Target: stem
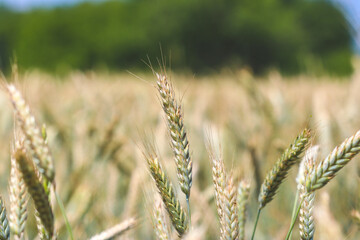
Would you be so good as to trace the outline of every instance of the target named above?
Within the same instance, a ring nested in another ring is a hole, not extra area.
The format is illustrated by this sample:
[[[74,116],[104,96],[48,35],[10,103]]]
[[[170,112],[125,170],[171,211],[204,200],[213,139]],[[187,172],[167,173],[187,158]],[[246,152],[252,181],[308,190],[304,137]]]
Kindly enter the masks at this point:
[[[65,223],[69,236],[71,240],[75,240],[74,239],[72,231],[70,224],[66,215],[65,209],[61,199],[60,198],[55,189],[54,187],[54,191],[57,203],[58,203],[60,210],[64,219]]]
[[[289,236],[290,237],[296,221],[299,213],[300,211],[301,206],[304,200],[305,199],[302,199],[297,209],[295,217],[293,218],[291,223],[290,228],[285,239],[285,240],[289,240]]]
[[[296,212],[298,200],[299,194],[299,189],[297,189],[296,196],[295,195],[295,200],[292,213],[291,222],[294,220]],[[292,233],[291,231],[289,238],[291,240],[292,234]]]
[[[251,240],[255,239],[254,238],[256,229],[258,222],[261,210],[261,208],[258,209],[258,210],[256,219],[252,235]]]
[[[191,226],[191,213],[189,201],[189,196],[186,196],[187,208],[188,215],[189,221],[189,230]]]

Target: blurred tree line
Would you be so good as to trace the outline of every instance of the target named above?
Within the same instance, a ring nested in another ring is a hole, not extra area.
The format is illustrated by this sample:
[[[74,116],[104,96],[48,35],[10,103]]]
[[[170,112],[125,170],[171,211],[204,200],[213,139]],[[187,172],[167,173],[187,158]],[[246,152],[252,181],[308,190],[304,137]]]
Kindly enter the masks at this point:
[[[50,9],[37,9],[26,12],[16,12],[0,7],[0,68],[6,72],[15,55],[18,62],[24,68],[35,67],[50,71],[66,71],[72,69],[84,70],[101,68],[122,69],[144,68],[145,64],[140,60],[159,55],[160,43],[166,56],[171,50],[171,65],[173,69],[194,71],[198,73],[211,71],[224,67],[239,67],[248,66],[256,73],[261,73],[273,67],[287,74],[294,74],[304,71],[323,71],[337,75],[346,75],[352,73],[351,58],[351,36],[345,19],[339,10],[326,1],[282,0],[196,0],[134,0],[130,1],[110,1],[99,3],[83,3],[75,6]]]

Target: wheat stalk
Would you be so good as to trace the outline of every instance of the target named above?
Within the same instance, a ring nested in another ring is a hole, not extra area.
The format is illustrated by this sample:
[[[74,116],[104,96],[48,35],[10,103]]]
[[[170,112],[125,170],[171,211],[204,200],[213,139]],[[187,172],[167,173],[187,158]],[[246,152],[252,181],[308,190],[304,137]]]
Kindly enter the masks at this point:
[[[35,117],[31,114],[29,106],[26,103],[21,94],[15,87],[16,86],[9,84],[11,85],[6,85],[6,89],[9,95],[15,111],[16,117],[18,124],[25,136],[25,144],[28,149],[33,156],[33,159],[40,173],[43,174],[51,183],[54,179],[54,175],[55,175],[53,163],[53,159],[48,146],[45,141],[41,135],[41,132],[35,121]]]
[[[24,180],[22,179],[18,164],[15,158],[14,154],[21,146],[21,142],[15,143],[15,148],[11,156],[11,167],[9,188],[10,194],[10,211],[9,220],[10,224],[11,232],[15,240],[24,240],[24,234],[25,226],[27,218],[27,203],[28,199],[26,190],[26,186]]]
[[[149,166],[150,172],[155,182],[161,197],[174,227],[178,233],[181,238],[187,230],[188,226],[187,217],[181,206],[179,201],[176,196],[173,186],[167,176],[163,170],[158,158],[155,153],[148,152],[145,156]]]
[[[271,201],[276,193],[277,190],[282,182],[286,177],[288,172],[293,165],[298,162],[300,156],[305,149],[310,138],[310,130],[306,129],[299,135],[298,135],[294,142],[290,146],[290,147],[286,149],[278,161],[276,162],[271,171],[269,171],[261,187],[261,190],[258,198],[259,204],[259,209],[265,208],[265,205]]]
[[[338,146],[322,161],[318,164],[316,168],[313,169],[309,177],[306,182],[306,187],[309,192],[314,191],[323,187],[333,178],[335,177],[336,173],[346,165],[360,150],[360,130],[352,136],[346,139],[342,144]]]
[[[172,86],[166,75],[156,73],[157,81],[157,87],[160,97],[163,109],[165,113],[170,133],[171,141],[171,145],[175,156],[175,160],[177,169],[177,174],[180,186],[182,191],[186,196],[187,200],[189,199],[191,186],[192,186],[192,160],[190,156],[189,144],[185,127],[183,121],[183,115],[181,105],[177,103],[174,91]]]
[[[27,187],[27,189],[34,202],[35,208],[42,223],[46,231],[45,239],[49,239],[53,236],[54,228],[54,219],[51,207],[49,202],[48,195],[45,191],[43,184],[39,180],[32,163],[25,154],[24,149],[19,149],[15,152],[14,156],[19,166],[21,173],[23,179]],[[42,236],[43,232],[40,232],[40,236]]]
[[[250,184],[246,181],[242,180],[239,184],[238,189],[237,202],[238,208],[238,212],[239,232],[239,240],[244,240],[245,238],[245,233],[246,213],[246,209],[248,204],[250,188]]]
[[[10,240],[10,230],[9,223],[8,223],[6,211],[4,202],[1,196],[0,198],[0,240]]]
[[[106,230],[101,233],[90,238],[90,240],[108,240],[113,239],[120,236],[125,232],[133,228],[137,225],[138,221],[138,220],[134,218],[130,218]]]

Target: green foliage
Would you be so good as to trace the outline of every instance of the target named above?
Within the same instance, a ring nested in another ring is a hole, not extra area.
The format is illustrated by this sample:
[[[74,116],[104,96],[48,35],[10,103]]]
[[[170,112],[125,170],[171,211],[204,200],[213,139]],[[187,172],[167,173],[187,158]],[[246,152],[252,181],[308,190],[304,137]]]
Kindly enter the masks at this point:
[[[352,72],[351,62],[350,35],[345,18],[338,9],[326,2],[320,1],[278,0],[244,0],[240,1],[230,0],[175,0],[171,1],[161,0],[147,1],[140,0],[136,1],[110,1],[102,3],[84,3],[79,5],[48,10],[38,9],[23,13],[13,12],[0,7],[0,69],[9,69],[10,61],[15,55],[20,65],[26,68],[37,67],[50,71],[66,71],[74,68],[82,70],[105,67],[112,69],[130,69],[134,67],[145,67],[141,60],[148,56],[159,56],[159,43],[166,53],[170,50],[172,67],[176,69],[189,69],[199,72],[206,72],[223,67],[233,67],[250,66],[255,73],[262,73],[270,68],[277,68],[286,73],[297,73],[304,70],[316,72],[319,67],[308,67],[308,58],[321,65],[321,69],[336,75],[346,75]]]

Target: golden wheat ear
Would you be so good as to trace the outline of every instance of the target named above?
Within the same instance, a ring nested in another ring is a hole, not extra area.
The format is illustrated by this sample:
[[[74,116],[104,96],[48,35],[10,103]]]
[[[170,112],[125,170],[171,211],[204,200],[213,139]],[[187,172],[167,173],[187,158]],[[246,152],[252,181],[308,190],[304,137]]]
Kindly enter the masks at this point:
[[[15,240],[23,240],[25,236],[25,228],[27,217],[27,206],[28,198],[26,189],[26,185],[21,175],[20,169],[18,164],[14,156],[14,154],[17,150],[21,148],[22,144],[20,142],[16,142],[11,156],[11,168],[9,185],[10,197],[10,214],[9,216],[11,233]]]
[[[239,230],[238,218],[237,209],[237,189],[231,176],[229,176],[224,190],[223,213],[222,239],[227,240],[227,239],[232,240],[238,240]]]
[[[225,193],[226,177],[225,168],[222,155],[221,154],[220,149],[218,152],[214,145],[211,139],[209,139],[207,145],[207,149],[210,161],[212,165],[212,175],[213,183],[215,190],[216,206],[219,218],[220,226],[224,226],[224,209]],[[223,233],[223,229],[224,228],[220,227],[220,234],[222,237]]]

